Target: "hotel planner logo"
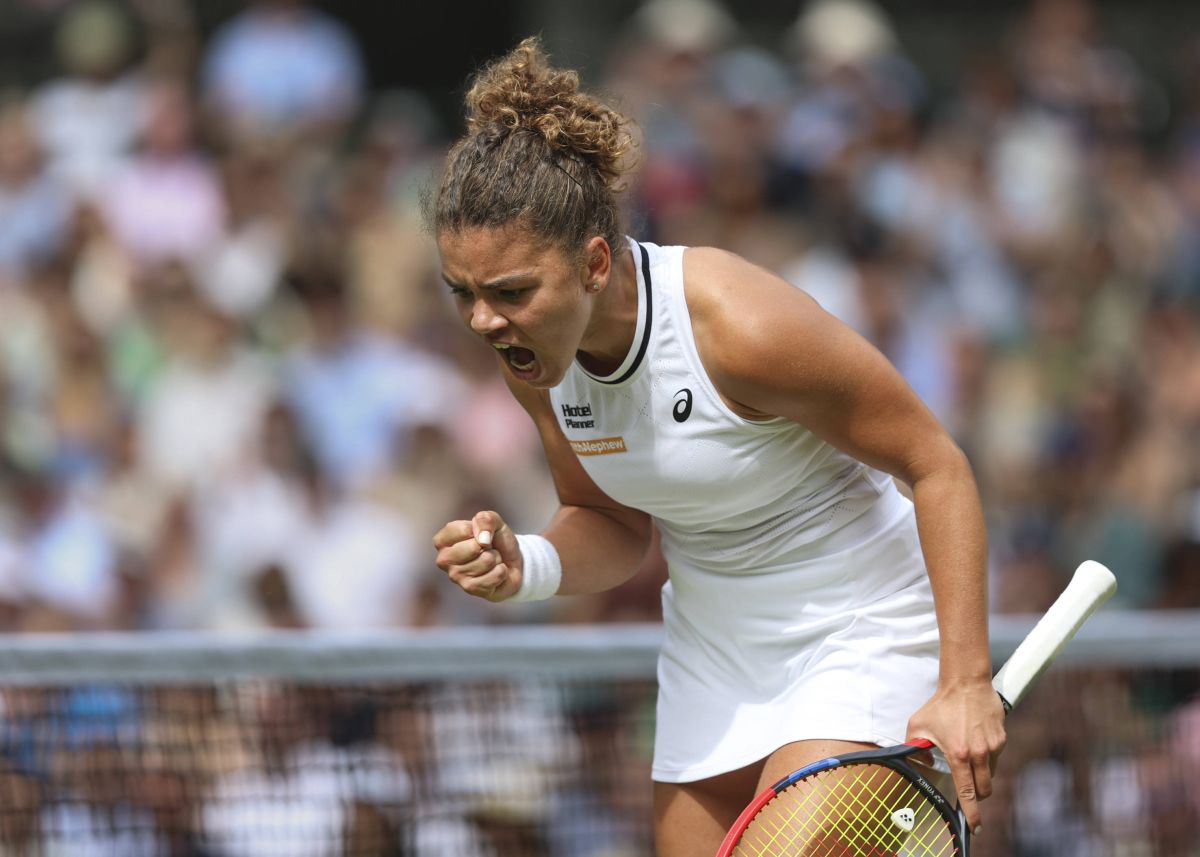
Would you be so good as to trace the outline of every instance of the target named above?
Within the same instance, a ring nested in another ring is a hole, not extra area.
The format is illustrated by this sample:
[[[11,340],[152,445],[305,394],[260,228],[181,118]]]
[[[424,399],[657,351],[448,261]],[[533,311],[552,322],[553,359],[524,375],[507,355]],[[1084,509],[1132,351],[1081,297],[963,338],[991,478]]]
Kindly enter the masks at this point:
[[[561,409],[564,419],[567,428],[579,429],[594,428],[595,424],[594,419],[581,419],[585,417],[592,417],[592,410],[590,404],[576,405],[562,404]]]

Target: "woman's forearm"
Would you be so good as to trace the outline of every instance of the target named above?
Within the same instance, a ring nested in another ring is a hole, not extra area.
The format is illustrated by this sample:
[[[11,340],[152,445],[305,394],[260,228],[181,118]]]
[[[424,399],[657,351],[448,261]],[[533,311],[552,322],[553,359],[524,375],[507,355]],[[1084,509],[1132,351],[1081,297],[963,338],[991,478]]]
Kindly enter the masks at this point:
[[[912,489],[921,544],[933,591],[941,641],[940,680],[943,684],[991,678],[991,665],[988,644],[987,541],[983,512],[976,484],[965,456],[956,448],[941,465],[913,483]]]
[[[560,508],[542,534],[554,544],[562,561],[563,575],[557,594],[572,595],[595,593],[614,588],[631,578],[641,566],[651,542],[652,526],[649,516],[630,510],[565,505]]]

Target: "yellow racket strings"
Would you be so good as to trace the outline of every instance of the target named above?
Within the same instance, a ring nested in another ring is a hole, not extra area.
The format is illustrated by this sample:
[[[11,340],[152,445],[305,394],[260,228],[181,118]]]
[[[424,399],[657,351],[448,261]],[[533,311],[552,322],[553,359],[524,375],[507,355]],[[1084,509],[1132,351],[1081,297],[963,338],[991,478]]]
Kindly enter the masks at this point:
[[[749,825],[734,851],[735,857],[935,857],[949,857],[958,851],[946,821],[912,783],[895,771],[877,765],[860,765],[823,772],[791,786],[766,805]]]
[[[874,768],[857,782],[850,782],[850,775],[841,771],[838,777],[819,776],[797,783],[768,804],[744,834],[743,841],[753,837],[756,848],[748,852],[757,855],[816,855],[830,853],[858,854],[867,850],[863,843],[870,812],[870,801],[887,800],[902,782],[897,777],[886,794],[881,791],[879,780],[886,776],[885,769]],[[757,825],[765,835],[752,836]]]

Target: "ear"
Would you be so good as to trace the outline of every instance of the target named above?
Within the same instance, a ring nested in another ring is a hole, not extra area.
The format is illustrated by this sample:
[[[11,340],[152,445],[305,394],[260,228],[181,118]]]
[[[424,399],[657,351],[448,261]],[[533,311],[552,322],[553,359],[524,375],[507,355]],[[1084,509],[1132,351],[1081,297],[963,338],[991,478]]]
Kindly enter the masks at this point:
[[[597,291],[606,286],[611,274],[613,258],[612,251],[607,242],[602,236],[597,235],[589,239],[584,248],[582,270],[584,287],[590,291]],[[595,288],[595,284],[599,284],[599,288]]]

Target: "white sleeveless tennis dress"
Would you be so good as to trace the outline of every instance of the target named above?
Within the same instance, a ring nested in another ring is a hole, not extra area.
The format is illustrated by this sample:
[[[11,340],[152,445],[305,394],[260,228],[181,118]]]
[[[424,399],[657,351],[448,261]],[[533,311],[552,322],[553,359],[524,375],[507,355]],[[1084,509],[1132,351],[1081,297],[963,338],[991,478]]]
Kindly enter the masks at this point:
[[[653,777],[662,782],[688,782],[743,767],[796,740],[822,738],[889,744],[903,742],[908,717],[934,693],[938,668],[938,638],[931,591],[919,547],[912,504],[896,490],[891,478],[840,452],[794,422],[780,418],[755,423],[736,415],[722,402],[700,362],[683,293],[683,248],[630,242],[638,271],[639,307],[634,345],[622,365],[607,377],[592,376],[576,362],[550,396],[561,426],[591,478],[614,500],[652,514],[661,533],[670,579],[663,589],[665,640],[658,666],[659,691]]]

